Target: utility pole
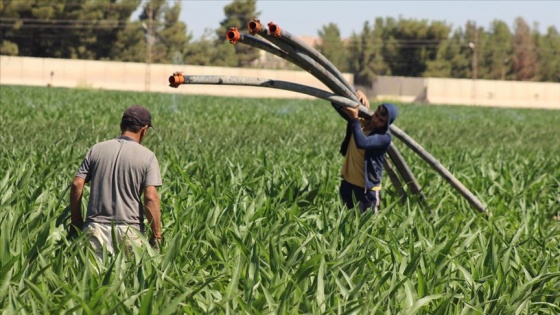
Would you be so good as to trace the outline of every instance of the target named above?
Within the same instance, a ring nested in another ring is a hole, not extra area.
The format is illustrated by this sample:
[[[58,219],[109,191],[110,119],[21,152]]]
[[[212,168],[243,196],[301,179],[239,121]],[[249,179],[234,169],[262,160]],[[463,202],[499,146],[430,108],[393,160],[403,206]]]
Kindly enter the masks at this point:
[[[147,44],[146,51],[146,58],[145,81],[145,92],[150,90],[151,67],[152,57],[152,46],[153,38],[152,34],[153,30],[153,11],[150,3],[148,3],[147,7],[148,23],[147,27],[146,46]]]
[[[501,75],[501,79],[502,81],[505,80],[506,65],[508,64],[509,60],[509,59],[507,56],[503,61]]]
[[[476,105],[476,89],[475,85],[476,85],[478,61],[477,58],[478,33],[477,29],[476,24],[473,25],[474,33],[474,38],[472,42],[469,42],[468,46],[472,49],[472,63],[471,67],[472,77],[472,81],[471,96],[472,100]]]
[[[472,50],[472,60],[471,67],[472,79],[475,80],[477,79],[478,53],[477,55],[478,42],[477,44],[478,38],[478,33],[475,24],[474,29],[474,37],[473,41],[469,42],[468,45]]]
[[[474,35],[474,39],[473,58],[473,80],[475,80],[477,79],[478,57],[478,51],[477,53],[478,47],[478,33],[477,28],[475,23],[474,31],[475,31]]]

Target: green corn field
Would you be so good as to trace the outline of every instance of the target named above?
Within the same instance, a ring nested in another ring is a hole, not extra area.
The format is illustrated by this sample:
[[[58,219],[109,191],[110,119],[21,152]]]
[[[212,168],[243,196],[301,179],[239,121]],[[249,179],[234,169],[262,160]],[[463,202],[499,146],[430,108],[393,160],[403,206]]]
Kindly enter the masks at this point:
[[[396,138],[395,142],[428,197],[428,205],[419,204],[414,196],[402,203],[387,177],[384,181],[382,209],[378,215],[346,211],[338,198],[339,173],[343,158],[337,153],[345,131],[345,123],[325,100],[252,99],[90,90],[0,86],[0,314],[560,314],[560,148],[560,111],[400,104],[396,124],[432,154],[488,207],[489,216],[477,212],[428,165]],[[65,212],[69,199],[68,186],[91,144],[118,136],[121,113],[131,104],[142,104],[151,110],[156,131],[150,130],[143,144],[155,152],[159,160],[164,183],[160,190],[164,240],[159,254],[149,247],[136,248],[133,256],[121,250],[98,264],[84,236],[68,241]]]

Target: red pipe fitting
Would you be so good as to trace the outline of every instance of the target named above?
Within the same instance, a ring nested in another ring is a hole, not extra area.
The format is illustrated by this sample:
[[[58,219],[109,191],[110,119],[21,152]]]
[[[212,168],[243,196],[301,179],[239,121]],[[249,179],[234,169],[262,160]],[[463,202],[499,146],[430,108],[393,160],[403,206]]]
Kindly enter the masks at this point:
[[[235,27],[231,27],[226,33],[226,38],[230,43],[235,45],[239,40],[240,40],[241,36],[237,28]]]
[[[268,31],[269,35],[275,36],[276,37],[280,37],[281,31],[280,27],[276,24],[272,22],[269,22],[268,25]]]
[[[263,27],[259,19],[254,19],[253,20],[249,22],[247,26],[248,26],[249,33],[253,35],[258,33],[262,31]]]
[[[169,78],[169,86],[172,87],[177,88],[177,87],[185,82],[184,76],[183,76],[182,72],[176,72],[171,76]]]

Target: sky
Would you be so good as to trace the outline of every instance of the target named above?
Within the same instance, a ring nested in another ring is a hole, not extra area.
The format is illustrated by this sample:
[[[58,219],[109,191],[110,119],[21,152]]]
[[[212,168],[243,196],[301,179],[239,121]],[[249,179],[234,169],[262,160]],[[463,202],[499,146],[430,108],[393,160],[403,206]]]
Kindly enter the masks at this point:
[[[472,20],[485,29],[489,29],[492,21],[498,19],[508,24],[513,32],[514,18],[521,17],[532,27],[535,22],[539,24],[539,33],[544,34],[549,26],[553,26],[560,32],[560,0],[550,0],[546,1],[530,0],[525,1],[517,0],[502,1],[486,0],[463,1],[455,0],[426,1],[420,0],[395,0],[391,1],[367,0],[257,0],[257,10],[261,13],[257,18],[265,25],[272,21],[290,34],[298,36],[317,36],[322,27],[330,23],[335,23],[340,30],[343,38],[349,37],[353,32],[360,34],[365,21],[373,22],[376,17],[388,17],[434,21],[443,21],[455,28],[464,27],[467,21]],[[181,20],[187,24],[187,30],[195,39],[199,39],[205,31],[217,29],[225,16],[223,8],[233,0],[180,0],[182,9]],[[247,27],[243,25],[238,27],[245,31]],[[178,0],[168,0],[172,3]]]

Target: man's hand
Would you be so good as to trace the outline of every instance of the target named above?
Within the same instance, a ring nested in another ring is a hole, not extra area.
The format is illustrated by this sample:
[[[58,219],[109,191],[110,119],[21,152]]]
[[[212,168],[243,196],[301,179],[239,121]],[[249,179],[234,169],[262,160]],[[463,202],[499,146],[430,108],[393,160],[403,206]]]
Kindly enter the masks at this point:
[[[357,106],[355,107],[344,107],[344,110],[346,114],[347,114],[349,118],[353,119],[357,119],[358,117],[359,111],[359,107]]]
[[[144,205],[146,217],[149,223],[151,230],[151,235],[150,243],[154,248],[159,247],[161,240],[162,236],[161,227],[161,212],[159,196],[156,186],[146,186],[144,190]]]
[[[153,249],[157,251],[158,252],[160,251],[161,243],[162,242],[161,238],[159,239],[152,236],[153,237],[150,237],[149,243]]]
[[[85,179],[80,177],[75,177],[72,184],[70,194],[71,225],[70,223],[67,239],[71,239],[77,236],[79,231],[81,231],[84,221],[81,212],[81,202],[83,190],[85,183]]]
[[[356,90],[357,94],[358,94],[358,98],[361,104],[362,103],[366,108],[370,108],[370,106],[369,101],[366,95],[360,90]]]
[[[345,112],[350,119],[355,119],[359,117],[359,108],[357,105],[355,108],[349,107],[345,107],[343,108]],[[356,90],[360,103],[367,108],[370,108],[369,100],[368,100],[366,95],[360,90]]]

